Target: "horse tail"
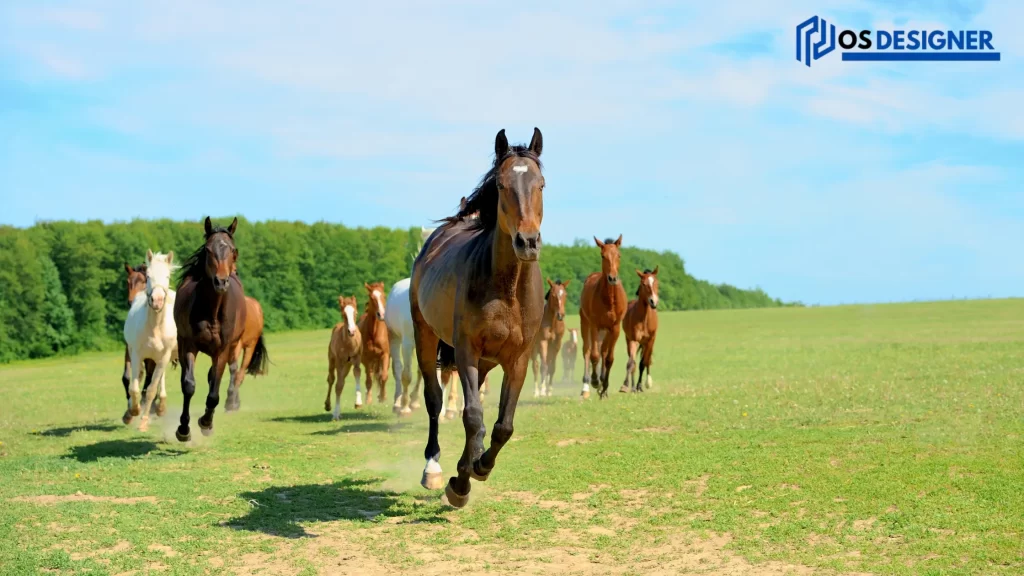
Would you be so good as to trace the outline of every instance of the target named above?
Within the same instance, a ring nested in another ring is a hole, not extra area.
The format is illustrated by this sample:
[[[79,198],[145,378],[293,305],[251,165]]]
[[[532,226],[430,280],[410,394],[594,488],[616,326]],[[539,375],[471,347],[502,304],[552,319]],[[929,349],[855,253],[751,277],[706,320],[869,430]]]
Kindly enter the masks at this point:
[[[455,358],[455,352],[454,348],[443,341],[439,339],[438,343],[437,362],[437,366],[442,372],[447,371],[454,370],[456,365]]]
[[[251,361],[246,371],[248,375],[261,375],[267,373],[267,366],[269,358],[262,333],[258,339],[255,346]]]

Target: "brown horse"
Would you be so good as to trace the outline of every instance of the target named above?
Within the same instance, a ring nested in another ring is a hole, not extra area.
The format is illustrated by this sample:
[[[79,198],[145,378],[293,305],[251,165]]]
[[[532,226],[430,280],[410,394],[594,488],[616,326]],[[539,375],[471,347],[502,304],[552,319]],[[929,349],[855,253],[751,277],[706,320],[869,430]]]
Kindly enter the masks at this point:
[[[386,306],[385,285],[381,281],[370,284],[363,284],[368,294],[367,304],[359,323],[362,342],[361,361],[366,374],[365,384],[368,404],[372,404],[372,387],[375,379],[379,386],[378,398],[381,403],[385,402],[385,388],[388,378],[388,371],[390,364],[390,344],[389,331],[385,322]],[[361,406],[357,383],[357,391],[356,408]]]
[[[614,348],[620,334],[620,324],[625,314],[627,302],[626,295],[618,276],[618,271],[622,238],[621,233],[617,240],[602,242],[595,237],[595,242],[601,251],[602,263],[602,273],[591,273],[585,281],[581,296],[580,318],[583,341],[584,371],[582,397],[588,398],[591,384],[598,392],[601,399],[607,397],[609,375],[614,359]],[[603,360],[599,373],[598,362]]]
[[[186,260],[178,286],[174,312],[178,343],[179,361],[182,368],[181,384],[183,395],[183,410],[175,437],[182,443],[190,440],[190,402],[195,392],[194,370],[196,357],[200,352],[208,355],[212,362],[208,375],[209,390],[204,415],[197,420],[203,435],[212,434],[214,412],[219,403],[219,389],[223,373],[235,351],[245,329],[247,317],[244,288],[234,269],[239,254],[232,238],[237,226],[237,217],[228,228],[214,227],[208,216],[205,220],[205,242]]]
[[[513,434],[513,417],[526,374],[530,354],[543,311],[543,282],[538,262],[541,246],[544,178],[539,157],[542,150],[542,134],[536,127],[529,146],[510,146],[502,129],[495,138],[495,162],[455,217],[447,218],[425,243],[413,266],[410,296],[417,356],[425,381],[425,402],[429,417],[429,434],[425,451],[426,465],[421,483],[428,490],[442,487],[438,426],[443,394],[435,367],[438,360],[445,369],[455,364],[463,387],[465,446],[457,467],[459,476],[451,478],[444,491],[449,504],[460,508],[468,502],[471,478],[484,482],[495,467],[497,455]],[[498,414],[488,450],[484,451],[483,440],[486,432],[479,392],[480,381],[498,364],[504,371]],[[479,211],[477,219],[466,217]]]
[[[254,298],[245,295],[246,313],[246,318],[242,336],[229,359],[230,382],[225,407],[226,412],[237,411],[240,407],[239,390],[244,380],[246,374],[261,375],[267,372],[268,357],[263,338],[264,318],[261,304]],[[240,366],[237,360],[241,357]]]
[[[553,377],[555,370],[557,357],[565,330],[565,325],[564,321],[565,313],[566,288],[572,280],[563,283],[560,279],[553,283],[549,277],[547,281],[549,289],[545,297],[545,303],[541,326],[535,338],[532,355],[532,364],[535,388],[534,397],[551,396]],[[540,376],[538,381],[538,363]]]
[[[641,280],[636,294],[638,299],[630,301],[621,325],[627,343],[628,357],[626,378],[619,392],[640,392],[651,386],[650,370],[653,352],[658,326],[658,320],[656,310],[658,303],[658,266],[654,270],[636,271]],[[639,376],[634,383],[633,379],[638,348],[640,352],[640,367]],[[646,383],[643,382],[645,367],[648,371],[648,379]]]
[[[124,266],[127,277],[128,304],[130,308],[135,296],[146,291],[146,267],[145,263],[134,268],[125,261]],[[125,345],[125,366],[122,378],[122,382],[125,390],[126,400],[130,400],[129,390],[131,379],[131,363],[128,345]],[[152,379],[155,363],[152,359],[144,359],[143,363],[145,368],[145,378],[141,396],[146,397],[147,391]],[[166,410],[165,404],[158,399],[154,406],[158,416],[162,416]],[[130,424],[133,418],[130,410],[126,410],[122,419],[125,424]],[[176,359],[172,364],[176,364]]]
[[[329,370],[327,378],[328,388],[324,407],[326,411],[331,411],[331,393],[332,387],[336,388],[334,409],[332,419],[336,421],[340,419],[340,399],[349,371],[353,370],[357,389],[359,384],[360,374],[360,357],[362,346],[362,339],[360,331],[355,322],[355,314],[358,306],[355,296],[348,297],[339,296],[339,304],[344,320],[336,324],[333,330],[328,352],[329,362]],[[361,402],[357,402],[356,408],[360,407]]]
[[[569,332],[569,336],[562,348],[563,366],[563,382],[570,382],[575,378],[574,373],[578,351],[578,330],[572,328]]]

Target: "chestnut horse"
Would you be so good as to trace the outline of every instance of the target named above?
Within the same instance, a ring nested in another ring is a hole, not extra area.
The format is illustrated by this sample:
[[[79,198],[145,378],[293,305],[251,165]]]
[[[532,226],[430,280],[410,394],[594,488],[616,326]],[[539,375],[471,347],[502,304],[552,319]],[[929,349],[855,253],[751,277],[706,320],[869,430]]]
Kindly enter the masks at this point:
[[[572,328],[569,332],[569,336],[562,348],[563,366],[563,382],[570,382],[575,378],[574,373],[578,351],[578,330]]]
[[[565,289],[572,280],[563,283],[560,279],[554,282],[547,278],[549,289],[545,297],[545,303],[541,326],[535,338],[532,356],[532,364],[535,388],[534,397],[547,396],[552,396],[552,385],[556,364],[556,360],[565,330],[565,302],[567,294]],[[538,381],[538,363],[540,376]]]
[[[329,362],[329,370],[327,378],[328,388],[324,406],[326,411],[331,411],[331,391],[334,386],[336,390],[334,411],[332,419],[336,421],[340,419],[340,399],[349,370],[354,370],[354,376],[357,387],[360,379],[360,355],[362,347],[362,339],[361,334],[355,322],[355,312],[358,306],[355,296],[347,297],[339,295],[338,302],[344,318],[342,322],[336,324],[333,330],[328,352]],[[357,397],[357,409],[361,404],[361,398]]]
[[[626,314],[622,322],[622,328],[627,345],[628,359],[625,380],[619,392],[640,392],[651,386],[650,369],[658,325],[656,309],[658,304],[658,266],[654,270],[636,271],[641,280],[636,294],[638,298],[629,302]],[[638,350],[640,351],[640,366],[639,377],[634,381],[635,362]],[[648,371],[648,379],[646,383],[643,382],[645,367]]]
[[[266,374],[268,358],[263,336],[264,322],[264,317],[261,305],[254,297],[246,296],[246,319],[242,335],[229,360],[230,381],[225,406],[225,412],[237,411],[240,407],[239,390],[244,380],[246,374],[259,375]],[[241,357],[240,366],[237,360]]]
[[[125,261],[124,266],[127,276],[128,305],[130,309],[136,295],[146,290],[146,267],[145,263],[134,268]],[[126,400],[130,401],[129,388],[132,374],[130,354],[128,345],[126,342],[124,359],[125,365],[122,380],[126,396]],[[145,378],[142,390],[142,396],[146,396],[147,391],[152,379],[152,375],[155,368],[155,362],[148,358],[143,361],[145,372]],[[166,405],[158,399],[154,405],[157,416],[162,416],[166,410]],[[130,424],[133,418],[130,410],[126,410],[122,419],[125,425]],[[178,359],[174,358],[172,362],[172,366],[176,365]]]
[[[182,443],[190,440],[190,402],[195,392],[194,368],[197,354],[204,353],[210,357],[212,364],[208,374],[209,388],[204,415],[197,420],[203,435],[212,435],[214,412],[219,403],[219,388],[224,371],[236,350],[245,328],[247,317],[244,288],[234,269],[239,254],[232,238],[237,226],[237,217],[228,228],[214,227],[208,216],[205,220],[205,242],[186,260],[178,286],[174,314],[177,331],[179,362],[182,368],[181,383],[183,395],[183,410],[175,437]]]
[[[385,286],[381,281],[370,284],[363,284],[368,294],[367,304],[359,323],[362,342],[361,361],[366,374],[365,386],[367,397],[367,404],[372,404],[372,387],[375,379],[379,386],[378,397],[380,403],[385,403],[385,388],[388,378],[388,372],[390,365],[390,344],[389,331],[385,321],[386,312],[385,301]],[[356,408],[360,408],[359,388],[357,380]]]
[[[465,446],[457,466],[458,476],[450,479],[444,491],[448,504],[460,508],[468,502],[471,478],[484,482],[495,467],[497,455],[513,434],[513,419],[528,367],[530,352],[543,315],[543,282],[538,261],[541,245],[544,179],[539,158],[542,150],[542,134],[536,127],[529,146],[510,146],[503,129],[495,137],[495,161],[457,215],[447,218],[425,243],[414,264],[410,295],[417,359],[425,379],[425,402],[429,418],[429,433],[425,452],[426,464],[421,482],[426,489],[440,489],[442,484],[438,427],[443,398],[435,358],[447,369],[455,364],[463,387]],[[497,419],[492,432],[490,447],[484,452],[483,441],[486,432],[478,386],[489,371],[500,364],[504,372]],[[466,217],[479,211],[477,219]]]
[[[601,399],[607,397],[609,375],[614,359],[614,348],[620,334],[620,324],[625,314],[627,302],[626,295],[618,276],[618,271],[622,238],[621,233],[617,240],[602,242],[595,237],[595,242],[601,251],[602,263],[602,273],[591,273],[585,281],[581,296],[580,318],[583,341],[584,371],[582,397],[588,398],[591,384],[598,392]],[[602,360],[601,371],[598,373],[598,362]]]

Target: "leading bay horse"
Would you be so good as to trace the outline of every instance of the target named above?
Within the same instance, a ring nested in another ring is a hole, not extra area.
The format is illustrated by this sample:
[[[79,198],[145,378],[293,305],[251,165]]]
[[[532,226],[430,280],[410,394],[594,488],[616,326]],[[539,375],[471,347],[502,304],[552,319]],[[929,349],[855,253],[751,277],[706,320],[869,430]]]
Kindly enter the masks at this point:
[[[197,420],[204,436],[212,434],[214,412],[219,403],[219,388],[224,371],[236,350],[246,325],[247,309],[243,285],[234,270],[239,253],[232,239],[238,222],[236,217],[227,228],[213,226],[208,216],[205,220],[205,243],[186,259],[178,285],[174,314],[177,331],[179,362],[182,368],[181,381],[183,397],[183,409],[176,435],[178,442],[190,441],[190,402],[195,392],[194,370],[196,357],[200,352],[209,355],[212,363],[208,376],[209,388],[204,415]]]
[[[590,274],[585,281],[581,296],[580,316],[583,341],[584,369],[582,396],[588,398],[591,384],[598,392],[601,399],[607,397],[609,375],[614,359],[614,348],[620,333],[620,324],[626,312],[627,301],[625,292],[618,276],[622,235],[616,240],[602,242],[595,237],[594,241],[601,250],[602,272]],[[603,362],[598,373],[598,362]]]
[[[641,280],[637,290],[637,299],[630,301],[622,325],[624,336],[626,340],[628,357],[625,380],[619,392],[640,392],[651,386],[650,370],[658,326],[658,319],[656,309],[659,301],[658,290],[658,265],[653,271],[645,269],[644,272],[636,271]],[[638,350],[640,357],[640,367],[638,379],[633,380]],[[648,372],[646,384],[644,380],[645,367]]]
[[[495,466],[497,455],[513,434],[513,419],[528,366],[529,356],[543,311],[543,282],[538,261],[540,251],[544,180],[540,158],[542,150],[542,133],[535,127],[530,146],[510,146],[503,129],[496,134],[494,163],[457,215],[448,218],[427,240],[413,266],[410,297],[417,357],[425,382],[425,402],[429,417],[429,434],[425,452],[426,464],[421,482],[426,489],[439,489],[443,486],[438,429],[443,395],[436,369],[437,360],[444,368],[456,367],[463,387],[465,446],[457,466],[458,476],[450,478],[444,493],[450,505],[461,508],[468,502],[471,478],[485,482]],[[490,447],[484,452],[483,441],[486,432],[478,386],[489,371],[500,364],[504,372],[497,419],[492,432]],[[478,211],[479,218],[465,218]]]

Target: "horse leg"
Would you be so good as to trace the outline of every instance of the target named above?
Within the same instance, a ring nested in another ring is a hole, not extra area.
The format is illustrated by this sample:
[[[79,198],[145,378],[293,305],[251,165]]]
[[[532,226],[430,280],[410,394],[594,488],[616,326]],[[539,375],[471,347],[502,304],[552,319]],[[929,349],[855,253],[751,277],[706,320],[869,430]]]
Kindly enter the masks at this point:
[[[373,384],[374,366],[372,362],[363,362],[363,368],[365,372],[365,378],[364,385],[366,392],[366,405],[372,405],[373,395],[372,390]]]
[[[180,442],[188,442],[191,438],[189,425],[190,421],[190,415],[189,413],[190,403],[195,391],[194,366],[196,353],[194,351],[186,350],[179,339],[179,362],[181,369],[181,385],[183,396],[183,406],[178,429],[176,431],[176,439]]]
[[[141,394],[144,399],[147,395],[147,392],[152,381],[155,368],[155,361],[146,358],[143,362],[143,366],[145,371]]]
[[[360,357],[358,356],[353,356],[351,362],[353,370],[355,386],[355,401],[354,406],[357,410],[362,407],[362,396],[360,388],[361,371]]]
[[[655,335],[652,335],[645,344],[643,348],[642,363],[647,369],[647,379],[644,387],[647,389],[651,388],[653,384],[651,376],[651,369],[653,358],[653,352],[655,337]]]
[[[540,391],[540,395],[542,396],[546,395],[546,382],[548,378],[549,347],[549,343],[546,339],[540,342],[540,374],[541,378]]]
[[[442,378],[447,391],[447,404],[446,419],[453,420],[461,413],[458,407],[458,401],[459,397],[458,392],[459,386],[452,381],[452,370],[442,371]]]
[[[583,341],[583,356],[584,360],[583,385],[581,395],[584,399],[589,398],[590,392],[590,376],[589,364],[590,342],[591,335],[590,330],[590,323],[581,312],[580,320],[581,324],[580,334]]]
[[[538,373],[539,369],[538,362],[536,355],[531,351],[531,367],[533,375],[534,387],[534,398],[538,398],[541,394],[540,389],[540,383]]]
[[[138,416],[140,412],[140,380],[144,370],[143,360],[139,356],[139,352],[132,350],[131,357],[131,380],[129,388],[129,397],[127,414],[129,422],[131,417]]]
[[[337,367],[337,362],[332,351],[329,355],[329,365],[327,379],[328,388],[327,389],[327,393],[324,405],[324,410],[329,413],[332,409],[331,404],[331,393],[335,383],[335,374]]]
[[[131,405],[130,388],[132,377],[132,366],[130,353],[127,345],[126,344],[125,353],[125,368],[122,377],[122,382],[124,387],[126,399],[126,410],[122,418],[123,423],[127,425],[132,421],[132,417],[130,409]]]
[[[502,384],[498,417],[493,428],[491,438],[491,444],[478,460],[474,461],[472,469],[475,477],[487,478],[494,468],[497,456],[500,451],[513,435],[513,422],[516,408],[525,378],[527,355],[524,355],[512,365],[507,367],[503,366],[505,372]]]
[[[156,385],[152,385],[146,389],[145,397],[142,405],[139,431],[144,432],[148,430],[149,418],[150,409],[155,398],[160,381],[163,379],[166,367],[170,361],[169,353],[165,353],[164,357],[161,358],[160,361],[155,363],[155,367],[151,378],[156,381]]]
[[[156,409],[156,413],[158,417],[162,417],[166,413],[167,405],[166,380],[167,371],[166,366],[159,381],[159,394],[158,399],[159,403]]]
[[[342,394],[346,379],[353,363],[350,361],[343,360],[337,364],[336,368],[337,376],[337,382],[335,386],[335,405],[332,420],[336,421],[340,420],[340,409],[341,403],[340,399]]]
[[[426,324],[413,297],[412,310],[414,322],[414,339],[418,366],[424,378],[424,400],[428,417],[428,437],[424,453],[426,462],[420,484],[427,490],[437,490],[444,487],[443,474],[440,464],[440,446],[438,440],[438,430],[443,401],[443,392],[438,378],[439,372],[437,368],[438,346],[438,338]]]
[[[620,328],[618,324],[614,324],[607,332],[602,340],[602,347],[604,361],[602,367],[601,382],[602,390],[602,397],[607,398],[608,396],[609,378],[614,359],[614,347],[619,335]]]
[[[553,393],[553,380],[557,365],[557,358],[561,345],[561,337],[556,335],[552,341],[549,350],[549,354],[547,376],[547,381],[546,394],[549,398]]]
[[[230,380],[227,400],[225,406],[225,411],[237,411],[240,407],[240,388],[242,385],[256,348],[255,344],[243,349],[240,342],[235,353],[235,358],[231,359],[229,364],[230,374]],[[240,364],[236,364],[240,350],[242,355]]]
[[[402,398],[403,392],[407,397],[406,384],[402,379],[402,371],[403,369],[399,355],[400,353],[401,343],[398,337],[392,338],[389,334],[389,342],[391,367],[395,381],[394,400],[392,410],[394,414],[400,414],[403,407],[403,402]]]
[[[589,368],[590,382],[592,387],[598,391],[599,397],[603,397],[601,394],[599,364],[601,357],[601,352],[602,342],[596,327],[592,325],[591,331],[588,361],[587,366]]]
[[[229,352],[222,351],[214,360],[212,365],[208,374],[209,388],[206,405],[206,410],[204,414],[198,421],[200,429],[204,436],[210,436],[213,432],[213,419],[215,410],[219,403],[219,393],[220,383],[225,369],[228,363]]]
[[[379,386],[378,397],[380,403],[383,404],[385,401],[386,389],[386,385],[389,379],[388,367],[390,363],[390,354],[386,348],[382,357],[378,359],[378,364],[377,377]]]
[[[400,347],[392,353],[400,353],[402,357],[401,362],[402,369],[401,374],[395,374],[396,388],[401,382],[402,394],[402,403],[400,414],[405,415],[411,414],[414,407],[418,407],[418,402],[416,402],[411,390],[412,378],[412,354],[413,348],[411,339],[407,339],[403,337]],[[418,397],[419,387],[419,381],[417,381],[416,394]]]
[[[635,361],[638,345],[637,341],[627,340],[627,362],[625,379],[621,388],[620,389],[620,393],[631,392],[634,388],[634,372],[636,365]]]
[[[240,374],[244,374],[244,369],[240,369],[238,355],[237,352],[232,354],[232,357],[228,360],[229,382],[227,397],[225,404],[225,412],[229,412],[234,410],[233,403],[237,401],[237,392],[236,379]]]
[[[421,404],[420,402],[421,384],[424,379],[421,371],[417,364],[416,369],[416,380],[411,395],[410,408],[413,410],[420,408]],[[410,360],[411,362],[411,355]]]
[[[465,437],[464,451],[457,465],[458,476],[450,479],[445,491],[448,503],[460,509],[467,503],[471,487],[470,482],[471,477],[485,482],[486,475],[477,476],[473,472],[473,464],[483,452],[483,438],[486,432],[483,420],[483,412],[479,397],[479,359],[468,346],[456,344],[456,362],[462,389],[465,408],[463,414]]]

